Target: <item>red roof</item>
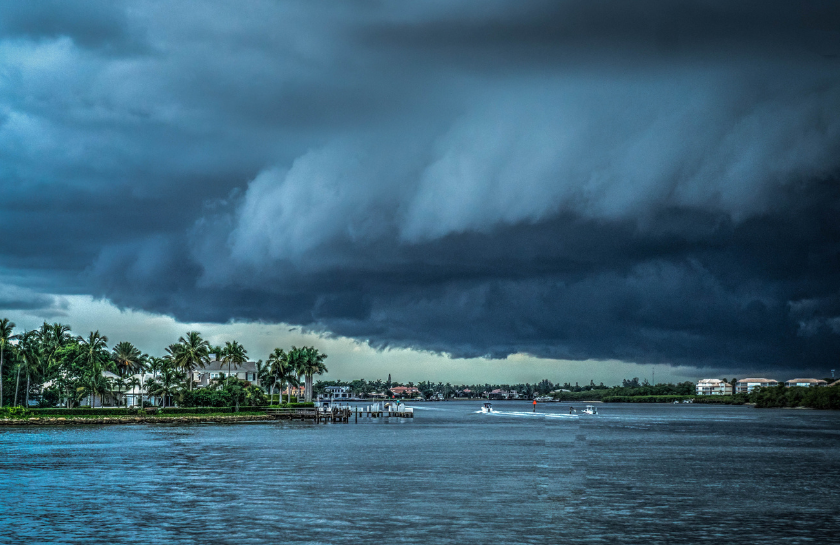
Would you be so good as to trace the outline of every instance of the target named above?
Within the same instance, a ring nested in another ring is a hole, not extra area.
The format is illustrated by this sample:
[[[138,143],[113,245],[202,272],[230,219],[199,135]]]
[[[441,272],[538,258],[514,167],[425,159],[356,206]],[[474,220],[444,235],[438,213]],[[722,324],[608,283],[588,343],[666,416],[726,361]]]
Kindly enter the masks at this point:
[[[394,393],[412,393],[419,392],[418,388],[414,387],[394,387],[389,390]]]

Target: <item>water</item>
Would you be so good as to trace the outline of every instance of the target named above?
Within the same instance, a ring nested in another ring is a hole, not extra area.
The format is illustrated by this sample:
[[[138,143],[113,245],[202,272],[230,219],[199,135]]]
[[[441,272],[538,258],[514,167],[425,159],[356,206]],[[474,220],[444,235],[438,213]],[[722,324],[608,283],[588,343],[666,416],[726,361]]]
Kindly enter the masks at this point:
[[[478,414],[479,402],[418,403],[415,419],[320,425],[286,422],[242,424],[143,425],[37,428],[0,428],[0,543],[353,543],[676,543],[681,542],[836,543],[840,501],[840,413],[684,405],[602,405],[598,416],[568,417],[568,404],[540,404],[552,417],[533,416],[529,403],[494,402],[499,414]]]

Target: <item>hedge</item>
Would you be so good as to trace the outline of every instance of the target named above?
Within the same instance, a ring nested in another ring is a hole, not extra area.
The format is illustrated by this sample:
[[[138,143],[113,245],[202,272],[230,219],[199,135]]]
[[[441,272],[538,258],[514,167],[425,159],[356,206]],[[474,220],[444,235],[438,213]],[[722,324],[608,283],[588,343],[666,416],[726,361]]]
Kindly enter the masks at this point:
[[[82,407],[73,409],[59,408],[27,409],[26,414],[33,417],[42,416],[124,416],[151,415],[155,413],[133,408],[94,408]],[[171,415],[182,414],[235,413],[236,407],[168,407],[166,408],[158,408],[157,414]],[[240,406],[239,412],[263,412],[267,407],[247,406]]]
[[[131,408],[97,408],[82,407],[73,409],[61,408],[33,408],[26,411],[33,416],[59,416],[63,415],[90,416],[132,416],[137,415],[139,409]]]
[[[311,408],[315,406],[314,402],[300,402],[296,403],[285,403],[278,405],[272,405],[268,408]]]

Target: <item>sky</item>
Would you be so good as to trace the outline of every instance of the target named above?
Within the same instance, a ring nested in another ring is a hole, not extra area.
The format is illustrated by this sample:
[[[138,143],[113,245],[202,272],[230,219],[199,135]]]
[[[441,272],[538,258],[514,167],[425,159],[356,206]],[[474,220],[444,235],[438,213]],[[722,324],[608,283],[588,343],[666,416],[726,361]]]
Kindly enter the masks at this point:
[[[129,340],[155,356],[191,328],[213,339],[238,338],[256,359],[275,346],[316,344],[329,354],[327,379],[378,378],[471,382],[554,380],[615,383],[632,376],[679,380],[712,376],[827,377],[840,358],[840,11],[836,1],[641,1],[630,3],[579,1],[258,1],[36,1],[0,3],[0,312],[24,328],[61,320],[80,334],[99,328],[115,342]]]

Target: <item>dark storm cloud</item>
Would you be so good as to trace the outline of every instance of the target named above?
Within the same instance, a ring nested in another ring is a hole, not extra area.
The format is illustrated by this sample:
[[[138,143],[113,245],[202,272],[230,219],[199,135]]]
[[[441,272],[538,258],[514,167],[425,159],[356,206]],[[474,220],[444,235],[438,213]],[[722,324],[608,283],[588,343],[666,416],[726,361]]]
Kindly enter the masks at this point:
[[[786,368],[822,372],[840,349],[840,188],[840,12],[834,3],[740,2],[528,2],[329,3],[277,2],[80,3],[6,5],[0,33],[0,178],[3,182],[0,249],[6,278],[37,277],[39,291],[103,295],[116,303],[198,321],[256,320],[281,321],[371,341],[376,346],[410,346],[464,356],[503,356],[517,351],[550,357],[603,358],[747,369]]]

